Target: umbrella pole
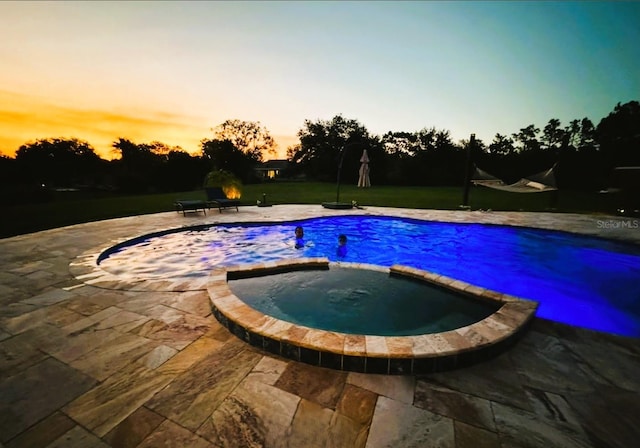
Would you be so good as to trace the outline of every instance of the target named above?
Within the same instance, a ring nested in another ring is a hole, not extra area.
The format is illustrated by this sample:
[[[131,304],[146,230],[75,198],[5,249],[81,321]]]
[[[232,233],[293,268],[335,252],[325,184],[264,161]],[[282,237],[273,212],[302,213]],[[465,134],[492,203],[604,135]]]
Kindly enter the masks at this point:
[[[465,173],[463,189],[463,202],[460,208],[469,208],[468,202],[469,198],[469,191],[471,182],[472,160],[472,150],[475,144],[475,134],[471,134],[469,143],[467,145],[466,152]]]
[[[342,149],[338,168],[337,179],[337,185],[336,200],[336,204],[339,203],[340,183],[341,170],[342,168],[343,163],[344,155],[346,151],[346,147],[345,145]]]

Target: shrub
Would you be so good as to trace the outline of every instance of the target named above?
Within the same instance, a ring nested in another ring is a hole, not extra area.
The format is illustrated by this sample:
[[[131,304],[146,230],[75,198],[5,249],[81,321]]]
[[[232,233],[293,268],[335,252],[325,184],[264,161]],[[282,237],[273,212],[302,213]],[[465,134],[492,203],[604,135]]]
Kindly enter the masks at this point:
[[[221,187],[226,196],[231,199],[240,199],[242,192],[242,182],[233,174],[227,171],[221,170],[212,170],[206,176],[204,182],[204,188],[211,187]]]

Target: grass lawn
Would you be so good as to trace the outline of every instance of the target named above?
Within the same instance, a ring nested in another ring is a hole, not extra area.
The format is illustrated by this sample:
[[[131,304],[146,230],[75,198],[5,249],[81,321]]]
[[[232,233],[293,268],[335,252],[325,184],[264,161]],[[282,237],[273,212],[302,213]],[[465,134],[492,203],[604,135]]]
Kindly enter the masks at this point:
[[[5,216],[0,227],[0,238],[86,222],[135,215],[175,210],[173,204],[176,199],[205,199],[204,190],[190,192],[106,197],[87,199],[59,197],[50,202],[5,207]],[[356,201],[363,206],[384,206],[404,208],[443,209],[458,209],[462,201],[463,192],[461,187],[421,187],[375,186],[365,189],[350,185],[340,185],[340,202]],[[280,182],[248,185],[243,186],[242,205],[255,205],[265,193],[269,204],[319,204],[336,200],[336,184],[307,182]],[[548,210],[551,203],[549,193],[523,194],[498,191],[482,187],[471,187],[468,204],[474,209],[541,211]],[[608,196],[596,193],[560,191],[556,208],[557,212],[598,213],[613,213],[617,207]]]

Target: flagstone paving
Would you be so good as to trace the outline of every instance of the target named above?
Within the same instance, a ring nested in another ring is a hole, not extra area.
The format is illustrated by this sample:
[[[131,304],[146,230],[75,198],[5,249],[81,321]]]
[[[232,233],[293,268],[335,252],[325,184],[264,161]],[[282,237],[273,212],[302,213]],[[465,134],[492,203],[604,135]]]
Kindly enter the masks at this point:
[[[530,329],[514,347],[490,360],[452,371],[415,376],[388,376],[336,371],[295,362],[255,349],[228,332],[212,315],[206,289],[178,292],[129,288],[126,281],[109,290],[74,277],[69,265],[87,251],[154,231],[202,223],[287,220],[341,213],[374,214],[386,213],[433,220],[519,225],[569,231],[640,243],[640,229],[597,223],[619,218],[568,214],[409,210],[382,208],[347,211],[326,210],[318,206],[281,205],[267,208],[241,207],[239,212],[196,214],[163,213],[83,224],[0,240],[0,448],[37,447],[396,447],[635,447],[640,436],[640,341],[574,328],[536,318]]]

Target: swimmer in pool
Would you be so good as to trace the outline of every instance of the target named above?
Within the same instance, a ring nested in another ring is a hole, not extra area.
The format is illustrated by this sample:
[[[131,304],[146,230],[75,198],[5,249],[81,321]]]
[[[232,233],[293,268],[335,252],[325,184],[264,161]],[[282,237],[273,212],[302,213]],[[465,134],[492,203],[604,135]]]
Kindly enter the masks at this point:
[[[338,257],[343,258],[346,256],[347,252],[347,239],[346,235],[342,234],[338,236],[338,242],[337,255]]]
[[[298,225],[295,229],[295,239],[296,237],[295,243],[295,247],[296,249],[300,249],[304,247],[305,246],[304,237],[304,231],[302,227]]]

